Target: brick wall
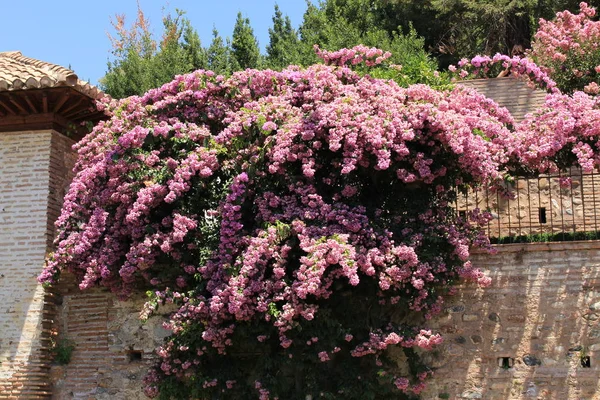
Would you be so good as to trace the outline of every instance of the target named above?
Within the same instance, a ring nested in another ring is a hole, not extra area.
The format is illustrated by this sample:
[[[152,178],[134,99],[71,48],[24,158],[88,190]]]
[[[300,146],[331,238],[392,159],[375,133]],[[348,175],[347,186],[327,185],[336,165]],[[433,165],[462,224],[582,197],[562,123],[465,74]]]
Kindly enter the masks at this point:
[[[50,362],[48,350],[54,312],[54,295],[44,291],[35,278],[41,271],[54,233],[53,222],[57,215],[68,179],[66,171],[70,169],[73,157],[65,154],[70,152],[71,140],[53,131],[20,132],[0,133],[0,399],[11,398],[31,399],[48,397],[51,393],[49,375]]]

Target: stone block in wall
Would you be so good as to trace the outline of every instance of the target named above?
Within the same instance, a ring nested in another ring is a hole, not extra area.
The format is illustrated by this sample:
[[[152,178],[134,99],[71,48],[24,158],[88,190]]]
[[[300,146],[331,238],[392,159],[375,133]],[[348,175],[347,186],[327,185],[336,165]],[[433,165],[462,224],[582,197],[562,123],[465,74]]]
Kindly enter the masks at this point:
[[[441,359],[429,360],[435,371],[434,377],[423,395],[422,399],[437,399],[441,393],[452,399],[476,398],[498,400],[544,399],[567,400],[600,399],[600,313],[596,312],[600,302],[600,269],[596,267],[600,261],[600,241],[499,246],[497,255],[475,254],[473,262],[492,276],[492,285],[484,289],[464,284],[447,304],[444,313],[430,322],[430,328],[443,332],[446,340],[437,351]]]
[[[154,352],[170,332],[163,328],[164,317],[156,316],[143,323],[139,318],[139,312],[145,300],[143,296],[138,296],[126,301],[119,301],[111,293],[98,289],[79,291],[67,277],[62,287],[63,293],[63,302],[59,309],[60,333],[76,344],[71,362],[64,366],[53,366],[54,398],[58,400],[66,398],[77,399],[118,400],[146,399],[141,389],[143,377],[155,360]],[[170,313],[171,309],[164,307],[161,312]]]

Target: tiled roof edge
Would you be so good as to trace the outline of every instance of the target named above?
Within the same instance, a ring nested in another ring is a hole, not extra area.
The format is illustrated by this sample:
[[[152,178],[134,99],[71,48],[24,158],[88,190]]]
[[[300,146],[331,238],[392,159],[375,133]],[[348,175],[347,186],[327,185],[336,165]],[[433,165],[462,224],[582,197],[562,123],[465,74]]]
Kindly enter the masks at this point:
[[[0,52],[0,61],[4,58],[26,69],[27,73],[13,80],[2,79],[2,71],[0,71],[0,92],[5,91],[55,87],[70,87],[93,99],[97,99],[104,96],[104,93],[94,86],[85,81],[79,80],[77,74],[73,71],[65,67],[24,56],[20,51],[11,51],[7,52]],[[27,72],[27,66],[31,68]]]

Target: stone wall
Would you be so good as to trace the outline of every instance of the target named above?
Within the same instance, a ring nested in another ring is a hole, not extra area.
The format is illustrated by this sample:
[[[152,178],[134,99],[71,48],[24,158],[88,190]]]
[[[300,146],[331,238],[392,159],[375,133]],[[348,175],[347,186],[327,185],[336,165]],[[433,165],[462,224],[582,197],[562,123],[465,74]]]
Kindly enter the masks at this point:
[[[54,310],[53,295],[45,292],[36,279],[41,270],[54,233],[53,222],[60,206],[69,177],[65,172],[71,169],[73,156],[68,154],[73,141],[53,131],[28,131],[22,132],[0,133],[0,399],[9,398],[31,399],[49,397],[51,392],[49,378],[50,359],[48,351]]]
[[[476,254],[473,261],[493,278],[492,286],[484,289],[468,285],[460,287],[457,294],[450,299],[444,312],[428,325],[444,334],[445,342],[435,351],[427,354],[427,360],[437,371],[422,399],[455,399],[515,400],[519,399],[592,400],[600,397],[600,241],[583,242],[507,245],[498,246],[498,254]],[[98,290],[79,292],[73,284],[66,283],[60,313],[61,331],[76,343],[71,364],[53,367],[55,399],[144,399],[141,389],[143,376],[154,359],[152,353],[168,332],[161,328],[162,319],[155,318],[144,324],[137,320],[142,298],[120,303],[111,294]]]
[[[94,289],[83,292],[79,291],[73,279],[68,278],[60,284],[62,303],[58,309],[59,337],[70,341],[74,346],[71,362],[65,366],[53,365],[51,372],[53,384],[53,398],[58,400],[67,399],[131,400],[146,399],[141,389],[143,377],[154,362],[154,350],[161,344],[168,333],[162,326],[162,318],[155,317],[143,324],[139,319],[139,312],[145,299],[141,296],[123,303],[106,290]]]
[[[484,289],[464,285],[447,305],[445,312],[429,325],[432,329],[442,332],[446,342],[428,356],[428,360],[436,369],[434,378],[422,398],[427,399],[484,399],[488,400],[525,399],[586,400],[600,399],[600,241],[585,242],[509,245],[498,246],[498,253],[494,255],[476,254],[473,262],[486,270],[493,279],[492,285]]]

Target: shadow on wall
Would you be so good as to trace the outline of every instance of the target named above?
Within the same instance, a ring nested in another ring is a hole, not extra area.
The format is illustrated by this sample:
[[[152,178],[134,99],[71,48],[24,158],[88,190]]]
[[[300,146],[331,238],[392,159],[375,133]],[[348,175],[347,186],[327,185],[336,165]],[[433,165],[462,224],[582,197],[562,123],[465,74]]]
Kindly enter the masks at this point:
[[[422,398],[508,400],[524,399],[589,400],[600,398],[600,241],[553,243],[498,246],[498,254],[475,254],[474,264],[486,270],[493,280],[492,285],[484,289],[467,285],[460,288],[458,294],[449,299],[446,310],[436,319],[429,322],[429,327],[444,334],[445,342],[437,350],[427,355],[427,360],[435,369],[435,374]]]

